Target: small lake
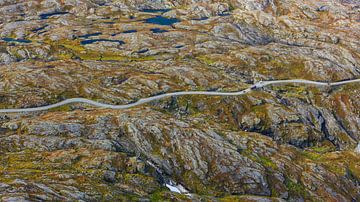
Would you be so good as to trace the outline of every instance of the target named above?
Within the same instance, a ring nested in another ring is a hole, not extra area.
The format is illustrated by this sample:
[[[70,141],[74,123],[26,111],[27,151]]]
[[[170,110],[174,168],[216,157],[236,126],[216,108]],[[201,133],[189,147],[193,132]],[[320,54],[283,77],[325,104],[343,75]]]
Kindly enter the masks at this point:
[[[145,23],[161,25],[165,25],[170,26],[175,23],[180,22],[180,20],[176,18],[167,18],[160,16],[156,16],[151,18],[145,19]]]
[[[81,45],[85,45],[90,44],[97,42],[115,42],[119,44],[120,45],[126,44],[125,43],[125,42],[120,40],[116,40],[104,39],[93,39],[89,40],[84,40],[80,42]]]
[[[3,41],[7,42],[11,42],[26,43],[31,43],[31,40],[21,39],[7,38],[2,38]]]
[[[54,12],[50,13],[46,13],[42,14],[39,15],[41,19],[47,19],[52,16],[61,15],[67,14],[70,12]]]

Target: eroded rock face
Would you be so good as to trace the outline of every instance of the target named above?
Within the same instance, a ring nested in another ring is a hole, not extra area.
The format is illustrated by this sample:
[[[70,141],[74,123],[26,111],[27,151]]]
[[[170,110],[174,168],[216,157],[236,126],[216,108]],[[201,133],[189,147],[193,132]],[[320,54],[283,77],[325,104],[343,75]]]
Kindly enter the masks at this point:
[[[260,201],[305,201],[313,199],[323,201],[360,201],[360,161],[358,151],[360,136],[360,94],[359,83],[329,88],[300,85],[275,85],[252,91],[245,95],[224,97],[198,95],[167,98],[127,110],[109,110],[78,104],[56,108],[50,111],[21,114],[0,114],[0,200],[5,201],[27,200],[140,201],[159,201],[163,200],[184,201]],[[0,0],[0,108],[21,108],[48,105],[68,98],[82,97],[113,104],[130,103],[142,98],[163,93],[188,90],[239,91],[260,80],[307,79],[327,82],[358,78],[360,73],[359,42],[359,3],[355,1],[341,1],[321,2],[311,0],[297,1],[173,1],[69,0],[17,1]],[[165,185],[174,181],[183,186],[191,195],[171,193]]]

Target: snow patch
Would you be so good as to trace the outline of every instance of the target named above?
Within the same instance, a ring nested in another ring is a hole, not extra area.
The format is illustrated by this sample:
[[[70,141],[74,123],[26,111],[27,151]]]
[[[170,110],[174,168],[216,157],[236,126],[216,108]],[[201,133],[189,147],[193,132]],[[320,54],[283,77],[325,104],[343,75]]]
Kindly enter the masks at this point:
[[[360,141],[354,151],[356,153],[360,154]]]
[[[169,183],[165,184],[167,188],[169,188],[170,191],[175,192],[180,194],[184,194],[190,196],[191,196],[191,195],[188,190],[185,189],[182,185],[174,183],[174,182],[170,180]]]

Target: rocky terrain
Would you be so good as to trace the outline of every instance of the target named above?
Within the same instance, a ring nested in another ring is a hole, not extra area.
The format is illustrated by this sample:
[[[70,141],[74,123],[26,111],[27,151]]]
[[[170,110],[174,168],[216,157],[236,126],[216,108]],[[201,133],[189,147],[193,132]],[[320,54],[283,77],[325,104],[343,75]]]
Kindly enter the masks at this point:
[[[336,87],[322,87],[298,84],[268,86],[240,96],[215,96],[193,95],[173,97],[125,110],[100,109],[81,104],[68,105],[45,112],[0,114],[0,201],[290,201],[360,201],[360,83],[354,83]],[[82,97],[105,103],[118,104],[132,103],[142,98],[169,92],[192,90],[215,91],[240,91],[261,80],[300,79],[328,82],[360,78],[360,3],[356,0],[317,1],[313,0],[202,0],[196,1],[176,0],[0,0],[0,108],[26,108],[52,104],[68,98]],[[169,185],[183,187],[180,192],[169,189]]]

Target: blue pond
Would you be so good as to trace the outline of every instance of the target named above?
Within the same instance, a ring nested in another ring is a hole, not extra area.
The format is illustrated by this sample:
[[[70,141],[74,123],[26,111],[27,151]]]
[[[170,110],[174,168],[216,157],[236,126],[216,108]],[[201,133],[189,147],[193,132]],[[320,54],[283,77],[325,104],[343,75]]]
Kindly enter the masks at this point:
[[[68,12],[53,12],[51,13],[47,13],[41,14],[39,15],[41,19],[47,19],[52,16],[58,15],[62,15],[70,13]]]
[[[104,39],[94,39],[90,40],[84,40],[80,42],[81,45],[85,45],[90,44],[97,42],[116,42],[120,44],[118,45],[122,45],[126,43],[125,42],[120,40],[116,40]]]
[[[145,23],[155,24],[160,25],[167,25],[169,26],[175,23],[180,22],[180,20],[176,18],[167,18],[160,16],[155,16],[157,17],[153,17],[151,18],[145,19]]]
[[[162,33],[167,32],[169,31],[158,28],[152,28],[154,29],[149,29],[154,33]]]
[[[9,42],[13,42],[26,43],[31,43],[31,41],[30,40],[22,39],[7,38],[2,38],[3,41]]]
[[[97,32],[95,33],[88,34],[77,36],[80,38],[86,38],[94,36],[98,36],[102,34],[101,32]]]
[[[172,9],[143,9],[139,11],[142,11],[140,12],[155,13],[162,13],[170,11]]]

